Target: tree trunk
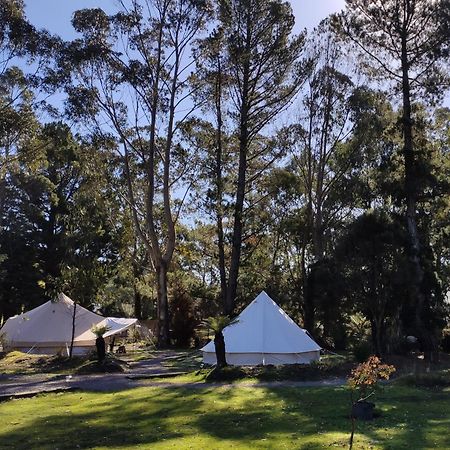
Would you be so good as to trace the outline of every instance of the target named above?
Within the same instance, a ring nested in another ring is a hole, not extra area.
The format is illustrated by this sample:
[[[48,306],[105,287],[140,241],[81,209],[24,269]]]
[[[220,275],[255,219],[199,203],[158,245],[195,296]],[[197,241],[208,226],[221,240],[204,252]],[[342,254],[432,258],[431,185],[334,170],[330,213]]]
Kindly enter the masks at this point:
[[[409,238],[409,256],[411,272],[410,293],[415,310],[414,321],[415,332],[420,340],[423,348],[426,352],[432,350],[433,345],[429,330],[425,328],[422,318],[425,296],[422,290],[422,286],[424,277],[424,271],[421,264],[421,247],[417,223],[416,213],[417,201],[417,187],[416,189],[417,178],[416,163],[414,154],[413,129],[409,73],[409,63],[407,49],[407,36],[405,32],[402,38],[402,83],[403,105],[403,115],[402,120],[403,124],[405,183],[406,205],[406,215],[407,227]]]
[[[249,107],[248,102],[249,92],[250,64],[248,60],[249,56],[245,55],[246,60],[243,65],[242,92],[240,111],[239,140],[239,161],[235,208],[230,267],[228,285],[226,300],[224,311],[226,315],[232,316],[234,310],[237,290],[242,241],[243,227],[243,211],[245,195],[247,164],[247,157],[249,141],[248,123],[249,117]],[[246,47],[249,51],[251,47],[251,35],[250,31],[251,23],[251,17],[248,13],[247,22],[247,28]]]
[[[169,315],[168,306],[167,283],[167,266],[162,262],[157,268],[157,307],[158,329],[158,346],[161,348],[165,348],[169,346]]]
[[[133,249],[132,258],[133,281],[134,303],[134,314],[137,319],[142,319],[142,297],[137,287],[137,281],[142,275],[142,270],[139,265],[138,258],[138,251],[137,232],[134,235]]]
[[[313,262],[309,267],[307,278],[304,301],[305,299],[305,312],[304,323],[305,329],[314,335],[316,322],[316,299],[318,291],[321,288],[316,283],[317,272],[323,260],[323,244],[322,221],[322,214],[321,209],[319,206],[314,218],[311,216],[312,224],[311,234],[313,247]],[[311,210],[311,214],[313,214],[312,209]]]
[[[217,194],[216,213],[216,224],[218,240],[218,251],[219,267],[221,291],[221,299],[225,309],[227,294],[227,283],[225,257],[225,247],[223,225],[223,177],[222,170],[223,148],[223,129],[222,106],[222,72],[219,55],[218,62],[218,75],[215,94],[215,104],[217,120],[216,147],[216,158],[215,173]]]
[[[383,319],[378,319],[380,320],[375,320],[375,352],[376,356],[381,357],[382,354],[384,349],[382,337],[384,328],[383,325]]]
[[[73,350],[75,334],[76,322],[76,307],[77,305],[75,301],[73,304],[72,324],[72,327],[71,340],[69,352],[69,358],[71,359],[73,354]]]
[[[304,327],[309,333],[314,334],[315,322],[315,307],[316,273],[316,264],[312,264],[309,268],[309,272],[307,276],[305,295],[304,314]]]
[[[247,165],[247,149],[248,143],[247,120],[247,109],[245,105],[241,122],[239,166],[236,201],[234,216],[234,221],[231,256],[228,286],[226,300],[224,311],[227,316],[232,316],[234,310],[236,297],[240,262],[243,228],[243,209],[245,194],[246,175]]]
[[[101,363],[105,360],[106,354],[106,350],[105,341],[102,335],[101,337],[97,337],[96,341],[97,357],[99,363]]]
[[[134,312],[135,318],[139,319],[140,321],[142,318],[142,297],[140,293],[137,288],[136,283],[133,283],[134,297]]]
[[[223,333],[221,331],[215,333],[214,342],[215,347],[216,359],[217,364],[216,365],[219,369],[223,367],[227,366],[225,342]]]
[[[246,126],[244,125],[245,131],[241,132],[240,154],[239,163],[239,170],[237,192],[234,216],[234,221],[231,256],[229,276],[227,293],[224,311],[225,315],[232,316],[234,310],[236,297],[240,262],[243,228],[243,208],[245,193],[245,184],[247,160],[246,156],[247,152],[247,135]]]

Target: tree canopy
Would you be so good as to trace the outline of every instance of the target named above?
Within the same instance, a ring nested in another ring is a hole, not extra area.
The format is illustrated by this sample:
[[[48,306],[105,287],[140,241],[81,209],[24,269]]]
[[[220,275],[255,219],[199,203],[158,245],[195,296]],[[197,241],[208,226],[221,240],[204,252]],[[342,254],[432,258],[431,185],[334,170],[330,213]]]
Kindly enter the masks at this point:
[[[78,302],[108,314],[124,314],[158,321],[158,345],[195,345],[203,339],[202,324],[209,317],[223,317],[228,324],[263,288],[326,348],[345,349],[367,341],[376,354],[404,351],[406,336],[416,335],[423,350],[430,353],[437,349],[449,320],[450,253],[449,0],[347,0],[343,11],[322,21],[315,29],[294,34],[295,19],[290,4],[280,0],[125,0],[108,12],[98,8],[77,10],[71,21],[76,37],[70,42],[34,26],[26,16],[22,0],[6,0],[0,7],[0,316],[6,318],[66,292]]]

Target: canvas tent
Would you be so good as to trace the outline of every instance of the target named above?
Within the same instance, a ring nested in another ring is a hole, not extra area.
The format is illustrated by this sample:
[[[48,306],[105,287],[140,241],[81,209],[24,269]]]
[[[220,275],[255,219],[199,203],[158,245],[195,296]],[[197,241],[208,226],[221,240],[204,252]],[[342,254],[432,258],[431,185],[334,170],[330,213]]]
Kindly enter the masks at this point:
[[[75,307],[75,328],[73,354],[83,354],[94,349],[96,336],[90,329],[94,326],[108,325],[109,330],[104,336],[106,340],[110,337],[121,333],[135,324],[138,319],[107,318],[94,313],[79,305],[75,306],[73,301],[64,294],[60,294],[55,301],[49,301],[40,306],[25,313],[9,318],[1,329],[0,333],[8,351],[14,349],[32,353],[55,354],[68,354],[71,342],[73,317]]]
[[[263,291],[242,312],[237,318],[237,323],[226,327],[223,332],[225,340],[227,364],[238,365],[246,366],[261,365],[304,364],[319,360],[321,347],[302,329]],[[209,364],[216,364],[214,341],[211,341],[201,349],[203,353],[203,362]]]

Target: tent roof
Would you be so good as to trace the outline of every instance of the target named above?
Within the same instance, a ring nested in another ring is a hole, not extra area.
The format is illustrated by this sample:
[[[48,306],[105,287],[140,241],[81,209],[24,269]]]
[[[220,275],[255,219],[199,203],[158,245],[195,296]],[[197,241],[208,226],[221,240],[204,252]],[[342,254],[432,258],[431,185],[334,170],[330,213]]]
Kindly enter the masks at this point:
[[[262,291],[241,313],[237,318],[237,323],[226,327],[223,331],[227,353],[298,353],[318,351],[322,348],[302,329],[268,296],[266,292]],[[211,341],[200,350],[206,352],[215,352],[214,343]]]
[[[74,308],[74,303],[66,294],[60,293],[56,300],[47,302],[25,313],[9,318],[1,329],[1,333],[5,333],[7,341],[13,344],[50,345],[58,345],[70,343],[72,334],[72,324]],[[105,337],[120,333],[135,323],[137,319],[106,318],[92,312],[76,303],[75,318],[75,333],[74,344],[79,345],[91,345],[95,343],[96,335],[90,330],[94,326],[102,324],[108,325],[110,329]]]
[[[103,321],[105,321],[105,325],[109,328],[109,332],[105,333],[104,337],[108,337],[115,334],[118,334],[126,330],[138,322],[138,319],[132,318],[122,318],[108,317]]]

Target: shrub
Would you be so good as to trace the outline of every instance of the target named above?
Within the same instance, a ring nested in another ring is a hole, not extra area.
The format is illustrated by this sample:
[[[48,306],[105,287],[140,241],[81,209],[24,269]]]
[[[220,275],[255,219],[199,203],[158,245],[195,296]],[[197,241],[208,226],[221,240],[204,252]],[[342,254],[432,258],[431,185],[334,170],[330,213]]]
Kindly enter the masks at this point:
[[[357,362],[362,363],[368,360],[368,359],[372,354],[372,348],[369,342],[365,341],[362,341],[353,345],[353,353],[354,357]]]
[[[391,365],[383,364],[377,356],[371,356],[365,362],[360,364],[354,369],[353,369],[349,378],[348,383],[351,389],[357,392],[359,399],[356,401],[364,401],[375,392],[375,389],[379,380],[384,379],[389,379],[391,374],[395,371],[395,367]]]

